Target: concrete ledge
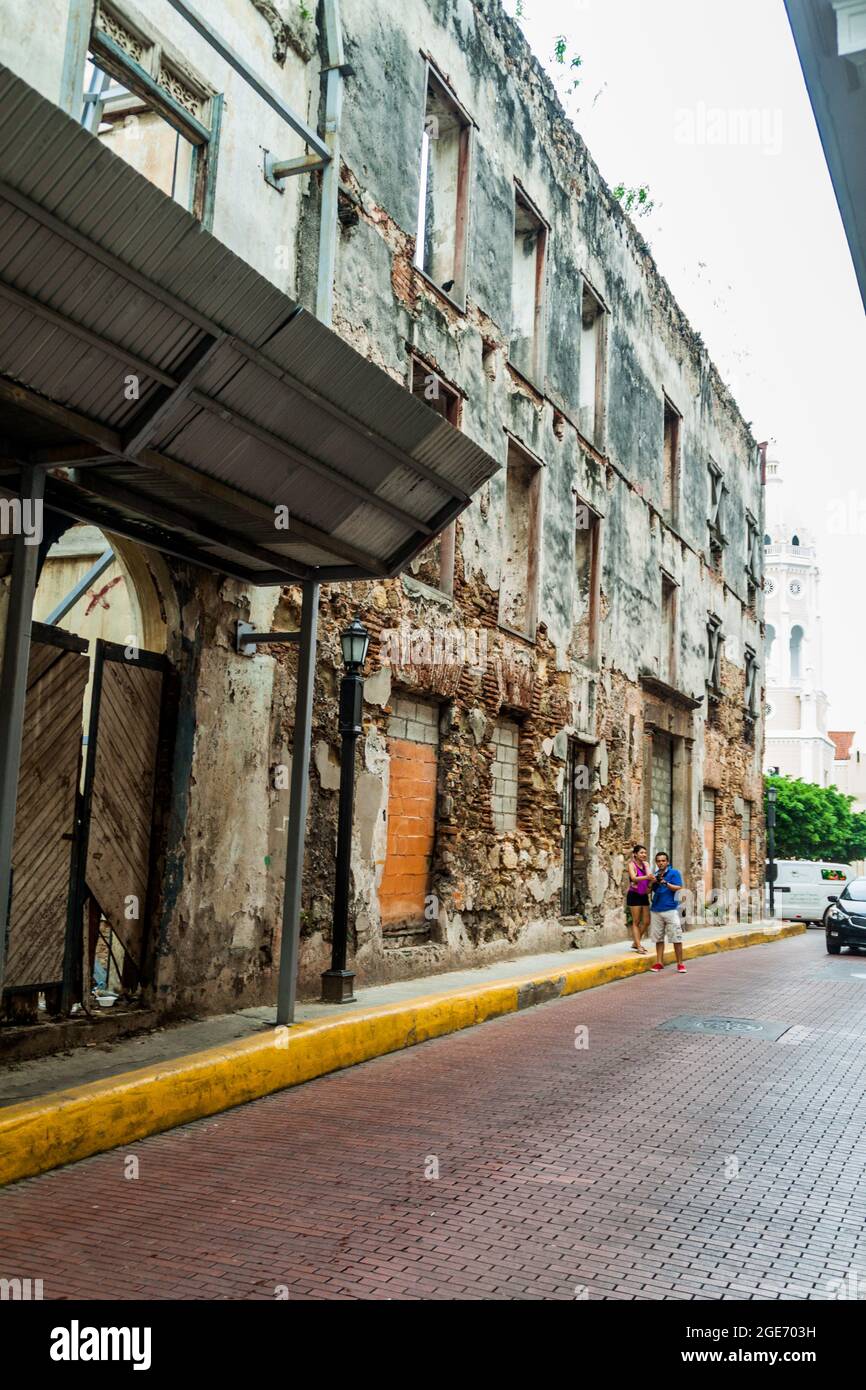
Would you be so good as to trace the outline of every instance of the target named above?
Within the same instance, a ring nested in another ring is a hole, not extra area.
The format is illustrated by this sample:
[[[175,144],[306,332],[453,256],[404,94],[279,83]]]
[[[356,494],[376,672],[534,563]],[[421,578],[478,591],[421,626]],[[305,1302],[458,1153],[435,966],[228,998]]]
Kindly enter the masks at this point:
[[[604,962],[579,963],[540,973],[519,974],[517,961],[513,978],[344,1013],[261,1034],[8,1107],[0,1111],[0,1185],[32,1176],[353,1065],[549,1000],[647,971],[653,958],[626,952]],[[774,941],[804,932],[802,924],[789,923],[725,932],[690,944],[686,936],[684,951],[687,958]]]
[[[160,1019],[155,1010],[121,1008],[108,1011],[88,1017],[83,1015],[68,1019],[9,1027],[0,1031],[0,1067],[45,1056],[91,1043],[104,1044],[147,1031],[159,1025]]]

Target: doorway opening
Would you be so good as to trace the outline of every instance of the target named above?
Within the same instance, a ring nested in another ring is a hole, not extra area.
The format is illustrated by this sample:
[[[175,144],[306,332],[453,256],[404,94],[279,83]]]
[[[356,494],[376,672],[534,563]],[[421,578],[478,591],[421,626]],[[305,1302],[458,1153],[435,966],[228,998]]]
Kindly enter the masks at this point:
[[[34,601],[15,827],[10,922],[2,1004],[7,1020],[22,1024],[61,1014],[96,1014],[119,1003],[138,1002],[146,982],[147,922],[153,894],[154,802],[157,764],[165,727],[166,624],[150,570],[138,547],[86,525],[74,525],[62,534],[45,555]],[[144,645],[143,633],[160,644],[159,651]]]
[[[592,779],[591,764],[592,747],[573,736],[568,743],[563,790],[563,882],[561,904],[563,917],[585,917],[588,900],[588,851],[590,796]]]

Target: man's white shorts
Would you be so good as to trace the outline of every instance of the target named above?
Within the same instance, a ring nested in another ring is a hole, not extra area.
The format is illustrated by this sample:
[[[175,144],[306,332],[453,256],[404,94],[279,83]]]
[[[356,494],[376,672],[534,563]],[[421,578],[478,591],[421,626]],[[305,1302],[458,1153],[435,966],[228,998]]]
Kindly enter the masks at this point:
[[[675,909],[651,913],[651,939],[655,944],[667,940],[671,942],[682,942],[683,938],[682,918],[679,910]]]

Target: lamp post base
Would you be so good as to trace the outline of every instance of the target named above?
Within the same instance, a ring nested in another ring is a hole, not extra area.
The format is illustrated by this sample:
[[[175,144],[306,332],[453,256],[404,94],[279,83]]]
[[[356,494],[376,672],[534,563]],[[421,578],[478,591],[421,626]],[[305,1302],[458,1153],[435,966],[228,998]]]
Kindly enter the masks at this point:
[[[321,976],[322,986],[322,1002],[333,1003],[354,1002],[355,998],[353,990],[354,982],[354,972],[347,970],[332,970],[323,971]]]

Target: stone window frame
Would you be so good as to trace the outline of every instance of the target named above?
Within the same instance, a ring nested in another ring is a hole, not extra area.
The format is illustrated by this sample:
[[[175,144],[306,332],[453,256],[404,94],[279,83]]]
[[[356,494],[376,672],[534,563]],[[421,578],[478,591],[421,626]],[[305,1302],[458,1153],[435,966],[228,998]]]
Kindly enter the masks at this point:
[[[510,368],[543,395],[546,375],[547,351],[547,316],[551,226],[527,191],[520,179],[515,175],[513,179],[512,228],[512,252],[517,233],[517,208],[521,206],[538,222],[540,247],[536,264],[534,323],[534,357],[529,372],[514,361],[511,348],[514,322],[514,287],[512,282],[511,324],[509,330],[507,358]]]
[[[413,268],[432,288],[462,314],[465,314],[468,300],[470,255],[470,233],[472,218],[471,194],[473,178],[475,133],[477,124],[457,96],[452,86],[429,53],[421,50],[425,74],[421,134],[421,160],[419,164],[419,193],[416,223],[416,244]],[[454,282],[451,290],[445,290],[417,260],[419,250],[417,232],[420,225],[420,208],[424,190],[420,176],[423,165],[423,144],[427,131],[427,104],[431,85],[457,116],[462,127],[461,146],[459,154],[454,267]]]
[[[542,506],[543,493],[542,482],[545,464],[525,444],[507,429],[503,427],[506,438],[505,485],[504,505],[507,509],[507,486],[509,462],[513,452],[520,456],[521,465],[534,470],[529,501],[530,511],[527,550],[526,615],[525,629],[516,628],[503,620],[502,611],[503,590],[501,572],[498,594],[497,624],[504,631],[534,645],[537,640],[537,629],[539,617],[541,565],[541,542],[543,525]]]
[[[96,0],[87,49],[97,67],[118,82],[193,146],[192,181],[189,212],[209,231],[212,227],[224,97],[194,70],[176,49],[158,36],[152,24],[129,4],[119,5],[113,0]],[[84,102],[81,121],[85,123],[89,103]]]

